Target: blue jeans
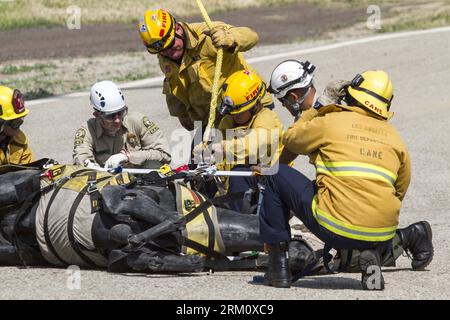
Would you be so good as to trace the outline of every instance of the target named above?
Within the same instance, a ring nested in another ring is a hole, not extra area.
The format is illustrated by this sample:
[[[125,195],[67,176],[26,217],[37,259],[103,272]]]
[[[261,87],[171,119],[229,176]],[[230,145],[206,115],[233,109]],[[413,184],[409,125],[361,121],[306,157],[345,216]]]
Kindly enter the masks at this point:
[[[315,184],[305,176],[296,170],[286,165],[280,165],[278,173],[272,176],[257,177],[230,177],[230,192],[235,192],[244,191],[250,187],[256,187],[259,179],[263,179],[266,189],[264,195],[263,205],[260,211],[260,236],[262,241],[269,244],[290,241],[289,214],[291,210],[305,225],[308,229],[327,245],[336,249],[353,249],[357,250],[376,249],[381,253],[390,246],[391,241],[379,242],[374,242],[355,240],[338,235],[321,226],[313,216],[312,207],[312,202],[315,195]]]

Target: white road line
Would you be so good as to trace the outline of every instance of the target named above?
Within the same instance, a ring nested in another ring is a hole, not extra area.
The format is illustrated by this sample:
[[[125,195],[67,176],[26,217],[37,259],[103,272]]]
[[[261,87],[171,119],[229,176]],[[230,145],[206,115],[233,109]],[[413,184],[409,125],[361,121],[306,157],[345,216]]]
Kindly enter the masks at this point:
[[[439,33],[450,32],[450,27],[442,27],[444,28],[439,28],[424,30],[404,32],[393,33],[382,35],[353,40],[306,49],[297,50],[293,51],[269,55],[256,58],[248,59],[248,63],[256,63],[289,57],[295,55],[302,55],[333,50],[345,47],[367,43],[408,37]],[[27,106],[33,106],[45,104],[69,98],[75,98],[89,96],[89,92],[79,92],[81,93],[76,93],[44,99],[27,101]],[[152,85],[161,85],[163,81],[164,77],[156,77],[123,84],[119,85],[123,89],[132,89]]]

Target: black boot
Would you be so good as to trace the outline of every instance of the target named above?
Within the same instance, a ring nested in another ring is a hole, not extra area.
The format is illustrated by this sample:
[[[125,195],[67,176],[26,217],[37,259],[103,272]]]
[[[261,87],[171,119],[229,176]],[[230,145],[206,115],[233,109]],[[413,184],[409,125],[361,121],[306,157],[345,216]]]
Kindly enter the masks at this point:
[[[384,278],[381,271],[381,259],[379,254],[376,250],[370,249],[361,252],[359,258],[359,265],[362,271],[362,278],[361,282],[364,290],[384,290],[385,285]]]
[[[288,242],[282,242],[272,245],[268,245],[269,257],[269,264],[268,269],[264,277],[264,285],[277,287],[278,288],[290,288],[291,284],[291,275],[289,266],[288,255],[288,249],[289,247]]]
[[[426,221],[422,221],[411,225],[406,228],[402,229],[398,229],[397,232],[401,239],[401,243],[404,249],[411,254],[412,262],[412,266],[413,270],[418,271],[422,270],[430,264],[433,258],[433,253],[434,251],[432,241],[432,232],[430,224]]]

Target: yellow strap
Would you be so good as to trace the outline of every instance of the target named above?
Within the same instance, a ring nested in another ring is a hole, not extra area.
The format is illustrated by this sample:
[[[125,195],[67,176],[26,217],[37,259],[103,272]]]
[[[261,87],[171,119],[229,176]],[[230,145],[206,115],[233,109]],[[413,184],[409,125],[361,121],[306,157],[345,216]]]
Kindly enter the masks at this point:
[[[205,132],[203,140],[205,144],[210,141],[211,129],[214,125],[216,114],[218,96],[219,88],[219,82],[221,75],[222,71],[223,55],[223,48],[219,48],[217,54],[216,65],[214,79],[212,89],[212,94],[208,124]],[[201,0],[196,0],[198,6],[205,21],[207,25],[210,30],[212,29],[212,22]]]

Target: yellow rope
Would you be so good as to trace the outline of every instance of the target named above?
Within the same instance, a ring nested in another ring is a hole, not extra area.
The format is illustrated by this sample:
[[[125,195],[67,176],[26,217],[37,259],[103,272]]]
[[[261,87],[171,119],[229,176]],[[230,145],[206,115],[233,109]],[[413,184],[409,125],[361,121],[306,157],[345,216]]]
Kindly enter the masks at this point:
[[[223,59],[223,49],[219,48],[217,54],[216,65],[214,79],[212,89],[212,94],[210,108],[209,118],[207,127],[205,132],[203,141],[206,143],[209,141],[211,133],[211,129],[214,125],[216,116],[217,103],[219,90],[219,81],[221,76]],[[198,6],[205,21],[207,25],[210,30],[212,29],[212,22],[201,0],[196,0]]]

